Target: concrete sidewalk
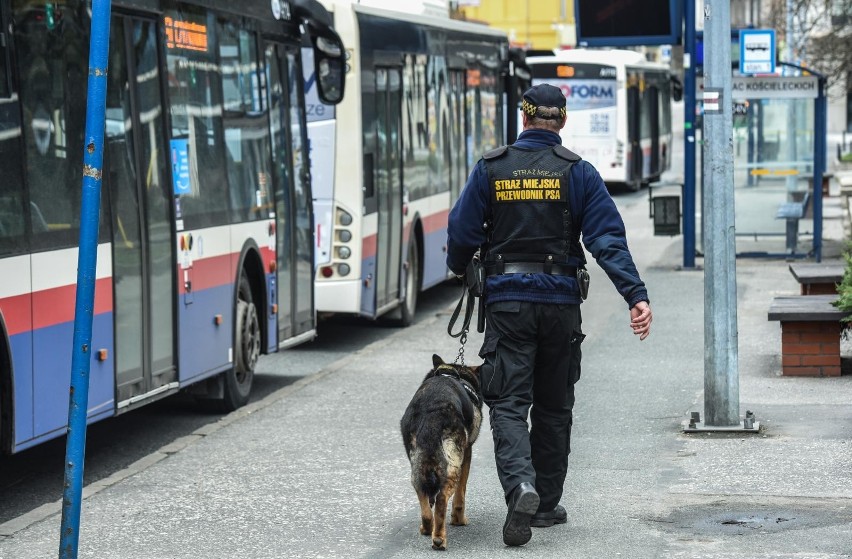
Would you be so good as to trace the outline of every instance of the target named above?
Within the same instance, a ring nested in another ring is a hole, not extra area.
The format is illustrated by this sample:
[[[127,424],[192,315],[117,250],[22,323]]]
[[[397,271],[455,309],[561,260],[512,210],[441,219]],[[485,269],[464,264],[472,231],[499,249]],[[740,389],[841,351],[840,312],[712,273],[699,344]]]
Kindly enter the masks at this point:
[[[630,244],[649,290],[655,315],[651,337],[641,343],[629,332],[627,308],[595,264],[590,299],[583,307],[585,341],[582,379],[578,382],[571,456],[563,501],[570,517],[567,525],[535,530],[530,544],[507,550],[500,539],[505,507],[495,471],[490,433],[485,427],[475,449],[468,495],[469,527],[448,527],[448,554],[467,557],[686,558],[852,558],[852,375],[835,378],[788,378],[780,376],[780,325],[767,321],[767,309],[773,296],[798,292],[784,260],[737,260],[740,395],[741,411],[752,410],[764,428],[759,435],[684,435],[680,427],[691,411],[703,411],[703,271],[676,271],[682,260],[682,237],[653,237],[644,197],[618,199],[628,226]],[[459,347],[445,333],[449,310],[386,338],[176,444],[94,488],[84,502],[79,557],[105,559],[391,557],[433,557],[428,539],[418,534],[419,511],[398,429],[399,418],[436,352],[452,361]],[[36,521],[25,519],[0,542],[0,559],[48,558],[57,556],[60,517],[56,513]],[[844,226],[826,228],[827,256],[837,256]],[[465,350],[467,361],[476,362],[481,335],[472,335]]]

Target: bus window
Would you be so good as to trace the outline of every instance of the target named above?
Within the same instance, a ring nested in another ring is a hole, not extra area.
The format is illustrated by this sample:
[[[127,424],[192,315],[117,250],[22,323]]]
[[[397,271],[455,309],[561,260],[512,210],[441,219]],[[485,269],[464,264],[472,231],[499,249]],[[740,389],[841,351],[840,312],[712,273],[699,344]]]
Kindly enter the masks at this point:
[[[426,196],[429,190],[429,147],[427,97],[427,57],[423,55],[406,55],[403,71],[403,106],[402,111],[403,159],[406,188],[411,198],[416,199]]]
[[[232,217],[235,222],[267,218],[272,209],[271,186],[271,153],[268,120],[259,73],[256,38],[253,34],[229,24],[220,25],[219,45],[222,73],[225,139]]]
[[[449,103],[449,91],[446,58],[440,55],[430,56],[429,69],[429,85],[427,99],[427,113],[429,117],[429,144],[430,156],[429,175],[430,195],[448,191],[449,187],[448,176],[445,170],[450,167],[448,107]]]
[[[80,210],[80,186],[82,182],[82,153],[86,96],[85,86],[88,69],[85,55],[87,47],[74,10],[59,4],[48,4],[41,8],[33,8],[31,4],[16,3],[14,16],[17,65],[20,69],[20,84],[21,110],[23,117],[22,133],[25,139],[26,180],[29,190],[33,248],[44,249],[69,247],[77,244]],[[75,92],[70,94],[71,83]]]
[[[7,58],[7,36],[5,30],[5,25],[2,18],[2,14],[0,14],[0,98],[8,98],[10,95],[8,63]]]
[[[0,257],[24,250],[26,245],[22,242],[25,236],[24,183],[21,171],[22,161],[20,147],[21,130],[18,103],[16,98],[11,98],[9,83],[6,42],[7,36],[0,31],[0,175],[3,179],[0,183]]]
[[[473,153],[468,155],[473,157],[473,163],[484,153],[501,145],[503,141],[502,128],[502,96],[500,88],[501,82],[496,69],[482,67],[478,69],[468,70],[467,78],[468,94],[468,117],[471,124],[471,132],[473,137],[468,140],[472,143]]]
[[[467,175],[465,155],[465,146],[463,140],[465,131],[463,111],[464,95],[464,72],[460,70],[453,70],[449,72],[450,84],[450,148],[450,183],[453,193],[453,202],[457,198],[459,190],[465,182]]]
[[[24,204],[24,183],[21,171],[22,160],[20,146],[21,129],[17,102],[12,99],[0,98],[0,174],[4,178],[0,183],[0,256],[26,250],[26,245],[23,241],[26,230]]]
[[[185,229],[193,229],[227,223],[228,199],[223,131],[221,73],[216,54],[216,26],[213,14],[194,7],[183,6],[180,11],[170,10],[164,15],[171,122],[171,150],[188,154],[189,185],[175,184],[175,195],[179,197],[179,205]]]

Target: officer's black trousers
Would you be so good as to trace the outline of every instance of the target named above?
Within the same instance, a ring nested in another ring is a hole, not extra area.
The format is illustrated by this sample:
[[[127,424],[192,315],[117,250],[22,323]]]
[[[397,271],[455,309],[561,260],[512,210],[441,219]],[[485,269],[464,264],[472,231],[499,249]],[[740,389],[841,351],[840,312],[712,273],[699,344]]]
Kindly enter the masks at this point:
[[[584,337],[581,331],[580,305],[562,305],[509,301],[492,303],[486,307],[487,330],[480,356],[485,360],[480,370],[484,399],[489,408],[498,474],[506,497],[520,482],[534,483],[540,498],[540,511],[551,510],[559,503],[567,470],[574,399],[574,385],[580,377],[581,343]],[[528,430],[528,415],[532,421]]]

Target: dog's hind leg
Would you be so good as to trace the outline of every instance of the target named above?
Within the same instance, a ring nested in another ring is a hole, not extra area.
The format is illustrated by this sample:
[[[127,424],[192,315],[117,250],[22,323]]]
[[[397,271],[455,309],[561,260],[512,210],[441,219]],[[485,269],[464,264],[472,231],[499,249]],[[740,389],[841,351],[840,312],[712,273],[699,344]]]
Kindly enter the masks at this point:
[[[462,465],[459,479],[453,499],[453,510],[450,522],[454,525],[468,525],[468,520],[465,514],[466,487],[469,475],[472,457],[472,446],[466,448]]]
[[[436,500],[434,508],[434,520],[432,536],[432,548],[436,550],[446,550],[447,545],[446,524],[446,513],[451,494],[453,493],[456,482],[455,477],[449,477],[446,484],[438,494]]]
[[[429,535],[432,533],[433,521],[433,516],[428,497],[419,492],[418,493],[418,497],[421,509],[421,524],[419,530],[422,535]]]

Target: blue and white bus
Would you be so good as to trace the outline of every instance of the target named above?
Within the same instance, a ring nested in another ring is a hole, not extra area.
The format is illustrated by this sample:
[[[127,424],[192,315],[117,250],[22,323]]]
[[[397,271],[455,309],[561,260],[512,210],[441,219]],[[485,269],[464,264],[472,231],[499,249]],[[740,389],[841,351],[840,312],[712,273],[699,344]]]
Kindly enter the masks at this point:
[[[103,190],[93,326],[88,421],[110,417],[184,389],[225,412],[248,402],[258,356],[313,337],[317,325],[313,289],[312,195],[307,164],[307,124],[302,82],[302,41],[310,40],[325,102],[337,103],[343,94],[344,52],[327,11],[315,0],[113,0],[112,9],[104,149]],[[0,453],[14,453],[66,433],[80,214],[90,16],[87,0],[39,3],[26,0],[0,0],[0,212]]]
[[[562,132],[563,144],[593,164],[607,184],[624,184],[633,191],[659,178],[671,166],[672,132],[672,99],[678,95],[668,66],[648,62],[641,53],[624,50],[592,50],[576,49],[544,54],[529,53],[526,60],[532,72],[532,84],[547,83],[560,87],[567,98],[568,121]]]

